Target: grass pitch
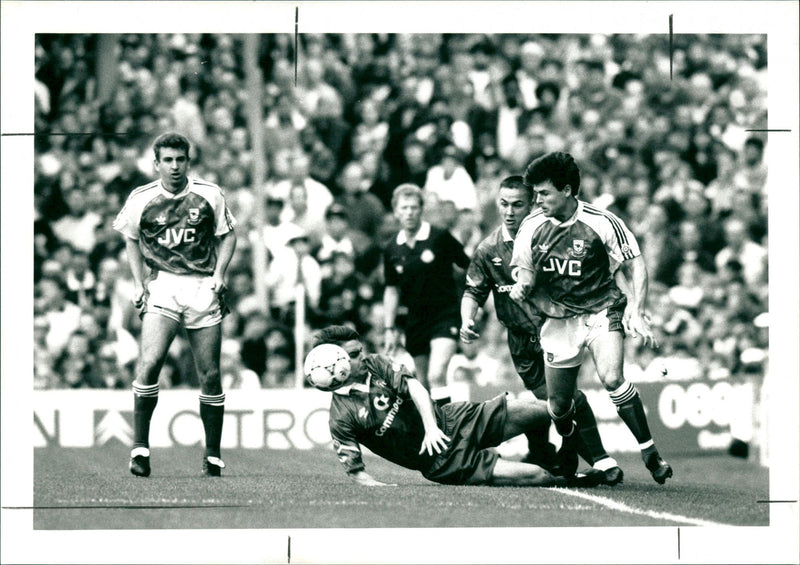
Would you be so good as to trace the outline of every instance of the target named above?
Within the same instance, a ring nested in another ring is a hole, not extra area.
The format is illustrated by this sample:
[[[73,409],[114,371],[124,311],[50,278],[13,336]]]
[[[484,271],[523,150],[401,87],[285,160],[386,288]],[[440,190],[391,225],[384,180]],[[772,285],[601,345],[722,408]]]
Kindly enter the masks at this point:
[[[34,460],[34,530],[160,529],[371,528],[527,527],[548,526],[670,526],[714,524],[753,526],[769,526],[769,505],[757,501],[769,499],[767,468],[724,455],[684,457],[663,453],[675,470],[675,476],[662,486],[653,481],[636,453],[616,456],[626,474],[623,485],[575,490],[590,497],[574,497],[560,489],[497,487],[452,487],[429,482],[420,476],[366,453],[367,471],[378,479],[398,486],[365,488],[349,481],[331,450],[228,450],[222,454],[228,466],[219,479],[201,476],[202,449],[194,448],[153,449],[151,477],[136,478],[127,471],[128,448],[120,445],[96,449],[36,448]]]

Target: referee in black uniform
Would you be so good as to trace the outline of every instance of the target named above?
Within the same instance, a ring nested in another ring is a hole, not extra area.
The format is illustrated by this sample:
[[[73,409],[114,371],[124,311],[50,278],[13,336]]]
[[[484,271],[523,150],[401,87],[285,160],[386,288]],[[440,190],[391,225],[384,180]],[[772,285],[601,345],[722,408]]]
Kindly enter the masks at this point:
[[[385,290],[383,299],[385,320],[385,341],[386,353],[391,356],[400,343],[401,332],[396,326],[399,305],[404,306],[408,311],[404,329],[406,350],[413,356],[418,379],[429,389],[433,401],[442,404],[450,401],[446,380],[447,366],[457,347],[458,331],[460,324],[460,303],[453,272],[453,264],[465,270],[470,263],[461,244],[448,232],[422,221],[423,197],[422,191],[418,186],[406,183],[396,187],[392,197],[392,209],[401,226],[399,233],[389,242],[384,251]]]

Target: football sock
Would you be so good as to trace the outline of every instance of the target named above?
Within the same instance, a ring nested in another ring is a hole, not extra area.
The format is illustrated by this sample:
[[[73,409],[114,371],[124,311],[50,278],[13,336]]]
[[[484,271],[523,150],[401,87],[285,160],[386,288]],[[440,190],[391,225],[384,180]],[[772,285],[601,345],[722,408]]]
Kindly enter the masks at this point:
[[[619,467],[618,462],[613,458],[607,455],[602,458],[594,462],[593,467],[598,470],[605,471],[614,467]]]
[[[575,407],[574,418],[581,440],[578,450],[580,456],[590,464],[591,464],[608,456],[598,431],[597,424],[594,414],[587,400],[585,395],[582,391],[578,391],[575,397]]]
[[[133,384],[134,400],[134,441],[133,448],[149,448],[149,433],[151,418],[158,401],[159,387],[158,383],[151,385],[144,385],[134,382]]]
[[[551,466],[555,463],[555,448],[549,441],[549,437],[550,420],[545,420],[542,424],[537,423],[534,427],[525,432],[528,445],[529,457],[540,465]]]
[[[631,431],[637,441],[642,452],[642,456],[645,460],[650,453],[655,452],[654,443],[649,428],[643,406],[640,397],[636,388],[631,382],[626,381],[617,389],[609,393],[610,398],[615,405],[618,413],[620,417]]]
[[[547,409],[555,425],[557,432],[562,436],[566,437],[572,435],[575,428],[573,417],[575,410],[575,403],[572,399],[569,409],[563,414],[557,416],[552,408],[550,400],[548,400]]]
[[[220,448],[224,414],[224,409],[225,393],[217,395],[209,395],[199,394],[200,408],[200,414],[205,432],[206,444],[206,456],[220,457]]]

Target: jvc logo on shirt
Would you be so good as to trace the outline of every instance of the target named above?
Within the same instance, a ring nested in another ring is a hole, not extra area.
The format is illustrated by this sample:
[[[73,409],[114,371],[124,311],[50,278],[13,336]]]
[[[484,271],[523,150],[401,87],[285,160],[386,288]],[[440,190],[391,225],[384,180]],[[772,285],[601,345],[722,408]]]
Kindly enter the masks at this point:
[[[192,242],[196,241],[195,238],[196,230],[193,228],[168,228],[164,233],[163,237],[157,239],[158,243],[166,247],[170,247],[176,245],[186,242]]]
[[[567,260],[556,257],[549,257],[547,262],[543,265],[543,272],[556,272],[562,275],[566,274],[569,276],[577,277],[581,275],[581,267],[582,263],[580,260],[572,259]]]

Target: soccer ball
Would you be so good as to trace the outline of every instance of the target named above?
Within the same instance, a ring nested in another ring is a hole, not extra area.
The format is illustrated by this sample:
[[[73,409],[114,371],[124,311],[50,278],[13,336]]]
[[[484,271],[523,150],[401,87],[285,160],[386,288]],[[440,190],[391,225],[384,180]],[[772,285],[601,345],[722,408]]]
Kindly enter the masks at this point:
[[[338,345],[332,344],[321,344],[312,349],[306,357],[304,364],[304,373],[307,380],[311,385],[320,390],[329,391],[339,387],[350,375],[351,367],[349,357],[346,351]]]

